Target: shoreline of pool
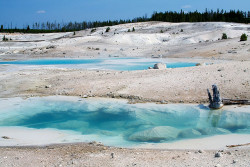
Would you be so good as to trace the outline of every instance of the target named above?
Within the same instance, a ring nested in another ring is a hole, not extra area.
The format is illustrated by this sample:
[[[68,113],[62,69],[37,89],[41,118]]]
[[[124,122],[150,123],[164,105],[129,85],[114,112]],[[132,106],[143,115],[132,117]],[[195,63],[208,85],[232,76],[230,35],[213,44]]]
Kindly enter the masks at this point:
[[[249,143],[250,134],[233,134],[219,135],[206,137],[195,139],[190,139],[180,140],[172,142],[166,143],[148,143],[140,144],[132,146],[116,146],[104,144],[98,141],[80,141],[79,138],[80,134],[76,132],[64,130],[48,129],[36,129],[20,127],[0,127],[0,131],[5,132],[6,136],[11,137],[8,139],[3,139],[1,135],[0,142],[0,148],[4,148],[8,147],[12,148],[19,147],[23,148],[28,147],[32,147],[37,148],[49,146],[65,145],[65,146],[73,144],[87,144],[96,143],[97,145],[117,148],[138,149],[152,149],[159,150],[163,149],[168,150],[200,150],[198,149],[207,150],[220,150],[227,149],[227,146],[236,145],[243,145]],[[74,140],[77,136],[78,140]]]

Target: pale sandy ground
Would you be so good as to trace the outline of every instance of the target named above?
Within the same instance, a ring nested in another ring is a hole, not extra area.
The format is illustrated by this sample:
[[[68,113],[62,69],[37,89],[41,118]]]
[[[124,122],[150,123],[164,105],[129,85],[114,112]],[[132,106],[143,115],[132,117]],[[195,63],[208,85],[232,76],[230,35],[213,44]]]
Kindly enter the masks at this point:
[[[245,167],[250,165],[249,162],[250,156],[249,147],[241,148],[232,148],[221,151],[222,157],[213,157],[217,151],[209,150],[204,151],[200,149],[200,153],[196,150],[161,150],[139,149],[112,148],[104,146],[94,146],[90,144],[74,144],[40,147],[28,147],[0,148],[0,166],[20,166],[24,167],[35,166],[87,166],[95,167],[100,166],[112,166],[116,167],[133,166],[147,167],[158,166],[174,166],[178,167],[183,166],[222,166]],[[114,157],[112,159],[111,153]]]
[[[45,67],[21,67],[13,65],[0,65],[0,97],[20,97],[62,95],[107,97],[124,98],[128,99],[132,102],[142,102],[146,101],[176,103],[182,102],[189,103],[202,103],[207,102],[206,88],[211,88],[211,84],[218,84],[223,98],[250,99],[250,56],[250,40],[243,42],[239,42],[239,38],[242,33],[250,34],[250,26],[245,24],[225,23],[168,23],[152,22],[148,23],[127,24],[111,27],[110,33],[105,33],[106,27],[97,29],[93,34],[89,30],[76,32],[76,36],[70,33],[24,35],[20,34],[4,34],[12,38],[13,42],[0,42],[0,57],[2,61],[7,60],[47,58],[69,58],[130,57],[148,57],[160,55],[164,58],[173,58],[179,61],[189,61],[215,63],[211,65],[187,68],[159,70],[129,71],[122,72],[103,70],[92,70]],[[86,144],[67,145],[43,147],[21,148],[14,147],[0,148],[0,166],[217,166],[250,166],[249,160],[250,158],[249,147],[239,147],[228,150],[224,149],[223,156],[219,158],[214,157],[216,150],[197,153],[193,151],[129,149],[109,148],[102,146],[94,146]],[[224,40],[218,40],[225,31],[230,39]],[[136,31],[128,33],[127,30],[134,27]],[[113,151],[115,158],[110,158]],[[0,33],[0,39],[4,35]],[[161,29],[165,33],[160,33]]]

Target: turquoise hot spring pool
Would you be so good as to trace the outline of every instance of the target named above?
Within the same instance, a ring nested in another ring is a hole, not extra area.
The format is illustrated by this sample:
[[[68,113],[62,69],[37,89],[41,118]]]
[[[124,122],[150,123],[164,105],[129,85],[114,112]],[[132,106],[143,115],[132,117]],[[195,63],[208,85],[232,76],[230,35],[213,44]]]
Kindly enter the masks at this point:
[[[17,98],[0,99],[0,127],[21,127],[37,129],[45,129],[50,128],[58,130],[67,130],[79,133],[82,137],[77,142],[84,142],[97,141],[102,142],[107,145],[116,146],[132,146],[144,143],[166,143],[189,139],[196,139],[225,134],[250,134],[250,114],[248,106],[234,109],[211,110],[207,107],[203,105],[173,104],[129,104],[125,101],[121,100],[93,99],[83,99],[79,98],[75,100],[67,100],[67,98],[53,97],[35,97],[26,99]]]
[[[4,61],[0,62],[0,64],[6,64],[19,65],[46,66],[54,66],[72,68],[94,69],[98,69],[103,70],[107,69],[109,70],[128,71],[141,70],[145,70],[149,68],[147,67],[153,67],[155,63],[157,63],[161,62],[167,64],[167,68],[174,68],[191,67],[196,65],[196,63],[192,62],[168,62],[167,60],[163,59],[157,59],[129,58],[104,58],[100,59],[38,59],[30,60],[8,61]]]

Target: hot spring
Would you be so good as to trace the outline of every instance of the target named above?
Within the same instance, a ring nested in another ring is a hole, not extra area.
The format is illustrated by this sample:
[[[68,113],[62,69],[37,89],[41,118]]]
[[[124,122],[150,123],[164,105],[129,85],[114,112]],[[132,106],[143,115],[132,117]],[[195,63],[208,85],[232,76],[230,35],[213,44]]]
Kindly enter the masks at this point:
[[[16,98],[0,99],[0,127],[14,127],[38,129],[44,129],[65,130],[77,133],[77,135],[67,142],[86,142],[95,141],[102,142],[106,145],[127,147],[134,146],[144,143],[164,143],[173,142],[181,140],[201,138],[224,134],[250,134],[250,114],[248,106],[231,109],[211,110],[205,106],[201,105],[175,104],[129,104],[123,100],[97,99],[86,99],[57,96],[59,97],[35,97],[26,99]],[[0,135],[4,136],[3,130]]]
[[[18,65],[21,66],[27,65],[38,66],[47,66],[62,67],[71,68],[90,69],[107,70],[128,71],[141,70],[145,70],[149,68],[147,67],[152,67],[157,63],[161,62],[167,64],[167,68],[174,68],[191,67],[196,65],[196,63],[190,62],[168,62],[167,60],[163,59],[159,59],[135,58],[110,58],[108,59],[102,58],[98,59],[38,59],[30,60],[8,61],[0,62],[0,64]]]

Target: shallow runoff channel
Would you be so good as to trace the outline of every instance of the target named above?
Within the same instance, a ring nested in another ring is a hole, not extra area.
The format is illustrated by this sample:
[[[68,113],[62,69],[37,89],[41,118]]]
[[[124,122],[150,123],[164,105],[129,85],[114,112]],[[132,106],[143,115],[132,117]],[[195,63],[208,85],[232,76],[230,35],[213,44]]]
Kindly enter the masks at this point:
[[[157,63],[163,63],[167,65],[167,68],[174,68],[191,67],[196,65],[196,63],[192,62],[177,62],[169,61],[169,59],[163,59],[135,58],[102,58],[98,59],[36,59],[28,60],[6,61],[1,61],[0,64],[14,65],[25,66],[51,66],[56,67],[84,69],[108,70],[128,71],[141,70],[145,70],[149,68],[147,67],[152,67]]]
[[[105,143],[105,145],[123,147],[166,148],[176,148],[185,149],[188,147],[192,148],[203,145],[206,149],[212,149],[215,145],[208,142],[220,142],[220,146],[230,144],[240,144],[248,141],[250,136],[250,106],[234,107],[225,107],[220,110],[211,110],[206,106],[202,105],[180,104],[154,104],[150,103],[138,104],[128,104],[126,100],[122,100],[95,98],[84,99],[76,97],[52,96],[50,97],[34,97],[26,99],[18,98],[4,98],[0,99],[0,146],[27,145],[40,145],[56,143],[88,142],[95,141]]]

